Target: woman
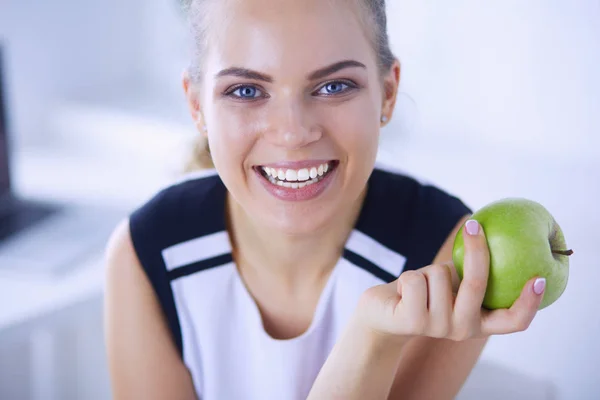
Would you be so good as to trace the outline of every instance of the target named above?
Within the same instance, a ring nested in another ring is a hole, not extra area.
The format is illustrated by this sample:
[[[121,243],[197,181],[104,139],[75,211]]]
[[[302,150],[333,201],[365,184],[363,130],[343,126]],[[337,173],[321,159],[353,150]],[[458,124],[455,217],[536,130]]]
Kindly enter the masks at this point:
[[[489,258],[483,229],[468,218],[470,211],[459,199],[410,177],[375,165],[380,127],[392,118],[401,69],[388,46],[384,0],[193,0],[189,8],[197,52],[183,84],[192,115],[207,142],[215,169],[189,176],[159,192],[116,229],[108,247],[106,309],[107,345],[115,399],[453,399],[475,364],[489,336],[527,329],[543,297],[544,278],[530,280],[512,309],[490,312],[481,309],[488,273]],[[450,258],[453,239],[463,224],[466,245],[465,276],[460,286]]]

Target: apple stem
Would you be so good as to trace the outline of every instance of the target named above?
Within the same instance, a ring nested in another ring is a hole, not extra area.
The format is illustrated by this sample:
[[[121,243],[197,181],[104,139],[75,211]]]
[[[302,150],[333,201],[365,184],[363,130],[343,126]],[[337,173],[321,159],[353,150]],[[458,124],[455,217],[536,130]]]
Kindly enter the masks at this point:
[[[572,255],[574,253],[573,250],[552,250],[552,253],[561,255],[568,256]]]

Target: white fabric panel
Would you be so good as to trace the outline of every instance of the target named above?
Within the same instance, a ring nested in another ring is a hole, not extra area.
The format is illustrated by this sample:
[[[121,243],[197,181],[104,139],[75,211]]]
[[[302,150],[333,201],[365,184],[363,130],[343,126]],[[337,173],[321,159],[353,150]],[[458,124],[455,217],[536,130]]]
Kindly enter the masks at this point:
[[[162,254],[167,270],[172,270],[179,267],[221,255],[226,254],[231,252],[231,246],[228,235],[226,231],[220,232],[186,241],[162,250]]]

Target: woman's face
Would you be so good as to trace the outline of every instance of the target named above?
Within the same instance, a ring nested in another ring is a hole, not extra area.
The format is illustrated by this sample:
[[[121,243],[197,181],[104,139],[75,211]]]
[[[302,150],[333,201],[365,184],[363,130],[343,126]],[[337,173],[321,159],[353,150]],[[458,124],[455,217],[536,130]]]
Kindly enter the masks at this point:
[[[210,12],[208,35],[208,48],[203,60],[203,80],[198,94],[199,112],[206,127],[213,162],[230,193],[254,221],[274,230],[273,234],[304,234],[315,232],[330,223],[357,200],[364,188],[375,162],[382,113],[390,115],[396,88],[392,74],[392,94],[385,94],[367,29],[360,22],[359,10],[352,1],[294,0],[228,0],[218,2]]]

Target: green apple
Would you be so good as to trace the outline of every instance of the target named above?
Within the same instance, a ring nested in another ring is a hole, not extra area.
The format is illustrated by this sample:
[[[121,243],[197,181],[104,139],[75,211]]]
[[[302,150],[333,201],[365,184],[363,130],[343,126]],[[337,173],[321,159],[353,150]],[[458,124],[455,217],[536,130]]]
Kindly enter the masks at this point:
[[[543,299],[539,309],[545,308],[555,302],[562,294],[566,288],[569,272],[569,257],[574,251],[568,250],[562,230],[548,210],[539,203],[524,198],[507,198],[489,204],[475,212],[472,217],[480,223],[485,233],[490,255],[490,272],[485,296],[482,306],[488,309],[509,308],[520,295],[526,282],[536,276],[546,278],[546,287]],[[463,278],[464,242],[463,233],[464,225],[455,237],[453,252],[453,261],[461,281]]]

